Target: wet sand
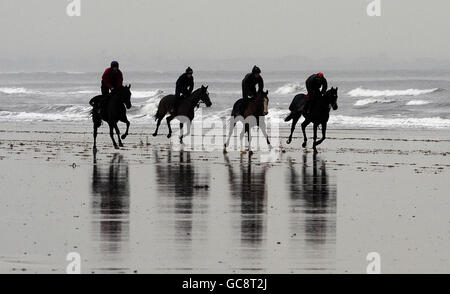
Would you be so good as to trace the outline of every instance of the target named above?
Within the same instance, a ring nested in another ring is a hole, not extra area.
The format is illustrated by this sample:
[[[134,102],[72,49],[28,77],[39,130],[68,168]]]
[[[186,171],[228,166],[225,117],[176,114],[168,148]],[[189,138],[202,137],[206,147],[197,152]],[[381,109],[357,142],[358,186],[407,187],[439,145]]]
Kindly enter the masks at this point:
[[[281,149],[271,154],[269,161],[262,151],[251,154],[234,151],[223,154],[222,150],[203,152],[174,148],[163,133],[156,138],[150,137],[153,127],[132,126],[131,134],[120,151],[113,150],[107,134],[99,134],[99,152],[93,157],[90,125],[20,124],[3,124],[0,128],[0,185],[2,189],[0,209],[0,273],[65,273],[67,264],[66,255],[70,252],[80,252],[82,273],[366,273],[368,252],[380,252],[382,273],[450,273],[450,184],[450,133],[446,130],[329,130],[329,139],[322,144],[317,155],[302,149],[298,130],[291,146],[286,146],[283,139]]]

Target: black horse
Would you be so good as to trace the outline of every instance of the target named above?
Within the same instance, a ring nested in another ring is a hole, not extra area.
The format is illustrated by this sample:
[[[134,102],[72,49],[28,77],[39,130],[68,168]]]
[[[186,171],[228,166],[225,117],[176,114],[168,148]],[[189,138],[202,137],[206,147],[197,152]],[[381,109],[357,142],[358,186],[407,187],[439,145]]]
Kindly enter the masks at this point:
[[[195,114],[195,109],[199,104],[201,102],[205,103],[207,107],[211,107],[212,103],[209,96],[208,87],[203,86],[192,93],[190,97],[184,98],[175,110],[171,113],[169,113],[171,108],[174,103],[176,98],[175,95],[168,95],[162,98],[158,106],[158,110],[154,117],[157,122],[157,126],[153,136],[157,136],[160,125],[162,120],[168,113],[171,114],[166,119],[169,131],[167,138],[171,138],[172,134],[172,130],[170,124],[173,119],[178,117],[180,119],[183,117],[188,118],[190,124],[194,118]],[[187,134],[183,134],[183,122],[180,121],[180,133],[181,131],[180,141],[182,144],[182,139],[190,133],[190,129],[189,128]]]
[[[337,110],[338,108],[337,102],[338,96],[338,88],[333,88],[333,87],[325,93],[322,97],[311,102],[310,111],[308,111],[303,107],[307,99],[312,99],[303,94],[295,96],[290,108],[291,113],[285,120],[286,122],[293,120],[291,129],[291,133],[287,141],[287,145],[291,143],[296,124],[302,115],[306,118],[302,124],[301,123],[304,140],[302,147],[306,149],[307,143],[307,138],[305,129],[312,121],[314,125],[314,133],[313,140],[314,138],[313,148],[316,153],[317,151],[316,146],[320,145],[325,140],[328,120],[330,115],[330,109]],[[319,125],[321,125],[322,131],[322,138],[317,142],[317,130]]]
[[[93,134],[94,138],[94,151],[97,151],[96,145],[97,131],[104,120],[108,123],[110,130],[110,135],[115,149],[119,149],[119,146],[123,147],[122,141],[127,137],[130,125],[130,123],[127,118],[126,109],[130,109],[132,107],[131,102],[131,90],[130,92],[131,85],[123,86],[119,88],[113,93],[106,96],[102,95],[94,97],[90,100],[89,104],[94,107],[91,111],[92,119],[94,126],[94,130]],[[120,131],[117,124],[120,121],[126,124],[126,131],[120,138]],[[118,139],[119,145],[115,142],[113,131],[115,129]]]

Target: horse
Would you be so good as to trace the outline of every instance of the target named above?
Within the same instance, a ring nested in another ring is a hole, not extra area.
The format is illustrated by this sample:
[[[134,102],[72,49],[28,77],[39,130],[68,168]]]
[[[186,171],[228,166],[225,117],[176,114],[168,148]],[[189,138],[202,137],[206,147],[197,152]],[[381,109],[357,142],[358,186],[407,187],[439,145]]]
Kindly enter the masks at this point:
[[[172,134],[172,131],[170,123],[175,117],[182,116],[188,118],[190,123],[194,119],[195,111],[195,107],[199,105],[201,102],[205,103],[207,107],[211,107],[212,103],[209,96],[208,87],[203,86],[196,90],[188,97],[183,99],[179,104],[177,108],[173,112],[169,113],[171,108],[174,104],[176,99],[175,95],[168,95],[162,98],[158,106],[158,110],[154,117],[157,122],[157,126],[153,136],[156,137],[162,120],[168,113],[170,114],[166,119],[167,124],[169,129],[169,133],[166,138],[171,138]],[[183,124],[179,118],[180,122],[180,130],[181,134],[180,139],[180,143],[183,143],[183,137],[189,135],[190,131],[189,128],[187,134],[183,135]]]
[[[93,135],[94,139],[94,144],[93,148],[95,153],[97,151],[96,142],[98,128],[102,125],[102,120],[108,123],[110,130],[110,136],[115,149],[119,149],[119,146],[124,147],[122,142],[127,136],[129,131],[130,123],[128,119],[127,120],[126,109],[132,108],[131,99],[131,85],[119,87],[115,92],[107,96],[101,95],[95,97],[90,100],[89,104],[94,107],[91,111],[91,114],[94,127]],[[120,137],[120,131],[117,124],[120,121],[126,124],[126,132]],[[118,139],[119,145],[115,142],[113,131],[115,129]],[[95,104],[99,104],[99,113],[94,106]]]
[[[300,105],[300,108],[294,109],[291,107],[291,113],[285,120],[286,122],[293,120],[291,129],[291,133],[287,141],[287,145],[291,143],[296,124],[303,114],[305,118],[304,122],[301,124],[304,140],[302,147],[306,148],[307,144],[306,127],[313,121],[314,134],[313,139],[314,141],[313,146],[314,152],[317,152],[317,146],[321,144],[326,138],[327,125],[330,114],[330,109],[337,110],[338,108],[337,102],[338,96],[338,88],[333,88],[333,87],[325,93],[322,97],[312,101],[309,112],[304,109],[304,105]],[[295,96],[291,106],[296,102],[294,101],[302,101],[306,104],[306,99],[311,99],[304,94],[300,94]],[[322,131],[322,138],[317,142],[317,130],[319,125],[321,125]]]
[[[269,100],[268,95],[268,91],[265,92],[258,92],[255,98],[251,99],[248,104],[246,109],[244,111],[243,118],[240,112],[240,106],[242,102],[243,104],[243,99],[240,99],[235,103],[231,114],[232,118],[230,122],[230,129],[228,138],[224,146],[224,151],[228,147],[232,135],[237,122],[242,121],[244,125],[244,130],[240,133],[241,142],[246,132],[249,145],[249,151],[251,151],[250,148],[251,144],[250,127],[257,126],[262,132],[266,139],[267,144],[268,144],[270,148],[270,141],[266,129],[265,119],[263,117],[268,114],[268,106]]]

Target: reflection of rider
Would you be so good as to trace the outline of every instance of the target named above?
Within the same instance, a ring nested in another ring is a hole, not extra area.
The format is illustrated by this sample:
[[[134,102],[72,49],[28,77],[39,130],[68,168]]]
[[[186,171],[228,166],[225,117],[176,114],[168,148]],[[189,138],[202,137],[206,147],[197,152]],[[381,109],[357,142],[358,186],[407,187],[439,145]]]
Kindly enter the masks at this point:
[[[243,103],[242,101],[240,112],[243,113],[247,107],[249,102],[249,98],[253,98],[257,95],[256,85],[258,85],[258,92],[262,92],[264,88],[264,83],[263,79],[260,74],[261,74],[261,72],[260,68],[255,65],[252,70],[252,72],[247,74],[243,80],[242,83],[242,93]]]
[[[192,93],[194,86],[193,70],[189,67],[188,67],[185,72],[185,73],[181,75],[178,79],[176,83],[175,100],[175,102],[173,108],[171,112],[172,112],[177,109],[181,102],[184,98],[188,98]]]
[[[308,93],[309,99],[307,99],[306,108],[309,113],[310,105],[310,104],[317,99],[319,99],[326,93],[327,89],[327,81],[322,72],[317,74],[314,74],[309,77],[305,82],[307,91]]]

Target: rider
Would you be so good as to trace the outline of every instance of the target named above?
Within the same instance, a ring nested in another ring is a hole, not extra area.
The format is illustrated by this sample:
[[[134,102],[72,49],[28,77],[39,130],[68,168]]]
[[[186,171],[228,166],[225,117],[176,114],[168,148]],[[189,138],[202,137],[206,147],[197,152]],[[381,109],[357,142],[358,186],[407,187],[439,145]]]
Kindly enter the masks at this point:
[[[192,93],[194,86],[194,84],[193,71],[191,67],[188,67],[185,72],[185,73],[181,75],[178,79],[176,83],[175,100],[175,102],[171,111],[172,112],[177,109],[181,102],[184,98],[188,98]]]
[[[326,93],[327,89],[328,86],[327,81],[323,74],[324,73],[319,72],[319,73],[311,75],[305,82],[308,95],[307,94],[308,98],[305,107],[308,113],[310,110],[310,104],[317,99],[319,99]]]
[[[123,75],[119,68],[119,63],[116,61],[112,61],[110,67],[105,70],[103,76],[102,74],[101,91],[102,95],[95,97],[90,101],[90,105],[94,107],[94,109],[99,113],[101,104],[109,97],[110,89],[112,94],[115,90],[123,85]]]
[[[242,83],[242,91],[243,101],[241,105],[240,111],[241,115],[245,110],[247,108],[249,101],[250,98],[255,98],[258,92],[260,93],[263,91],[264,87],[264,82],[262,77],[261,76],[261,69],[257,66],[255,65],[252,70],[252,72],[247,74],[243,80]],[[258,86],[258,91],[257,93],[256,86],[257,84]]]
[[[111,62],[111,67],[106,69],[102,77],[101,89],[102,95],[107,95],[111,92],[113,92],[123,84],[123,75],[121,71],[119,69],[119,64],[116,60]]]

